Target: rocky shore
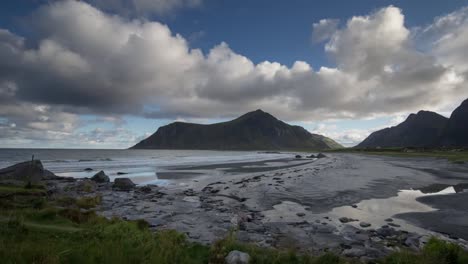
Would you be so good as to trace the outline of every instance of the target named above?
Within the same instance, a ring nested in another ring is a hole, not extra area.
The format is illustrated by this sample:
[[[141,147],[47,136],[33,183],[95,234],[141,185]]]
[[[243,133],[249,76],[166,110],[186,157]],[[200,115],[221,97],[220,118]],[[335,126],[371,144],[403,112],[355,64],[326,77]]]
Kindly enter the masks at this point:
[[[225,237],[234,230],[238,241],[253,243],[264,247],[287,248],[315,254],[330,252],[363,260],[375,259],[403,249],[419,250],[432,234],[459,244],[466,248],[466,242],[462,239],[440,234],[415,232],[406,229],[407,225],[402,225],[402,220],[390,218],[385,219],[385,224],[379,225],[349,216],[330,213],[324,204],[316,204],[312,201],[321,201],[322,197],[305,199],[295,196],[288,197],[288,193],[305,184],[310,184],[311,177],[319,185],[320,179],[339,167],[340,159],[323,155],[320,159],[305,159],[301,157],[294,157],[283,166],[278,166],[272,171],[253,170],[249,173],[239,174],[233,173],[221,179],[212,180],[193,180],[191,185],[176,188],[152,185],[137,186],[129,178],[118,178],[112,183],[104,172],[98,172],[93,178],[77,179],[56,176],[42,168],[40,161],[19,165],[13,170],[9,168],[0,171],[0,180],[2,184],[14,184],[15,175],[19,175],[27,171],[34,171],[34,182],[44,184],[52,200],[62,197],[100,197],[100,205],[95,209],[98,214],[109,218],[116,217],[130,220],[143,219],[154,229],[174,229],[185,234],[192,241],[208,244]],[[342,200],[330,199],[336,202],[331,207],[348,206],[350,210],[362,210],[356,203],[364,197],[346,198],[346,194],[340,193]],[[24,181],[22,177],[16,183]]]

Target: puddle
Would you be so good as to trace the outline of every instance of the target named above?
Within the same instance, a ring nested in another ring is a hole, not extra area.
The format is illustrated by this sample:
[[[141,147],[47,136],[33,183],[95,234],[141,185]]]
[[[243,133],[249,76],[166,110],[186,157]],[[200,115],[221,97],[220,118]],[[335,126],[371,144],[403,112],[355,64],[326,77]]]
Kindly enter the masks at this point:
[[[392,217],[397,214],[413,212],[429,212],[438,210],[416,200],[417,198],[426,196],[443,195],[458,193],[453,186],[451,186],[435,192],[424,192],[420,190],[402,190],[398,192],[397,196],[381,199],[374,199],[364,200],[358,203],[356,208],[349,206],[336,207],[326,214],[334,218],[346,217],[355,219],[359,219],[359,221],[347,223],[359,227],[359,222],[367,222],[371,224],[371,228],[377,228],[390,223],[384,220],[391,218],[393,219],[392,223],[401,226],[396,228],[422,234],[430,234],[431,232],[425,229],[412,225],[404,220]]]
[[[360,220],[358,221],[346,223],[360,228],[358,223],[363,222],[371,223],[371,228],[378,228],[384,225],[388,225],[386,219],[391,218],[395,215],[403,213],[414,212],[429,212],[437,210],[427,205],[419,202],[415,199],[426,196],[453,194],[459,192],[459,188],[452,186],[443,188],[439,188],[434,192],[429,192],[427,188],[423,191],[419,190],[402,190],[398,192],[397,196],[381,199],[372,199],[364,200],[358,203],[356,208],[349,206],[345,206],[337,207],[326,213],[317,214],[306,210],[308,208],[296,202],[286,201],[282,201],[281,203],[274,205],[272,210],[262,212],[264,216],[263,222],[299,222],[306,221],[311,222],[323,219],[328,216],[331,220],[339,229],[346,225],[339,222],[338,218],[346,217]],[[412,225],[401,219],[393,218],[392,223],[400,226],[395,228],[422,234],[432,234],[431,231]]]

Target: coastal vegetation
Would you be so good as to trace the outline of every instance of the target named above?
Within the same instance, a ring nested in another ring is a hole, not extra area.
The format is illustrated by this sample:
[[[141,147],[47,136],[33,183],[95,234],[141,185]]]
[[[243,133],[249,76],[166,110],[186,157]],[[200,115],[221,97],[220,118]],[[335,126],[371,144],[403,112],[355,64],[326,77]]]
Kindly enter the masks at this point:
[[[282,250],[263,248],[249,244],[237,242],[234,235],[235,230],[225,238],[211,245],[204,245],[187,241],[185,235],[172,230],[162,230],[153,232],[145,221],[126,221],[119,219],[108,219],[98,216],[92,209],[101,202],[100,196],[87,196],[79,198],[65,197],[54,198],[48,197],[44,187],[34,186],[28,188],[0,186],[0,223],[0,258],[3,263],[223,263],[227,254],[234,249],[250,254],[250,263],[361,263],[357,260],[344,258],[330,253],[319,256],[315,256],[299,253],[292,250]],[[381,264],[414,263],[468,263],[468,253],[458,246],[433,238],[425,246],[421,252],[404,251],[395,253],[376,262]]]

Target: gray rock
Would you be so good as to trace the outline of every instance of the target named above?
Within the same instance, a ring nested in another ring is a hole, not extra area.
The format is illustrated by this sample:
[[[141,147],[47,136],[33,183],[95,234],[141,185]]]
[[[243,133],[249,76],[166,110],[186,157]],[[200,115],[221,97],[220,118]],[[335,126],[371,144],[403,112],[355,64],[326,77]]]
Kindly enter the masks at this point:
[[[395,235],[397,233],[395,229],[387,227],[385,228],[383,227],[376,230],[376,231],[379,236],[383,237],[387,237]]]
[[[85,168],[84,171],[93,171],[93,169],[91,168]]]
[[[343,217],[339,218],[339,221],[342,223],[346,223],[350,222],[359,221],[356,219],[354,219],[346,217]]]
[[[16,164],[6,168],[0,170],[0,180],[8,180],[21,181],[25,183],[29,182],[32,183],[37,183],[44,179],[44,169],[42,164],[40,160],[35,160],[31,161],[28,161]]]
[[[124,191],[128,191],[132,190],[135,186],[135,184],[128,178],[116,178],[114,181],[113,188],[119,190]]]
[[[400,225],[398,224],[394,224],[396,223],[389,222],[388,225],[394,227],[400,227]]]
[[[320,158],[318,159],[322,158],[326,158],[327,156],[322,153],[319,153],[317,156],[317,158]]]
[[[110,182],[110,178],[103,172],[105,171],[100,171],[94,175],[91,179],[92,180],[98,183],[103,183]]]
[[[296,215],[300,217],[304,217],[305,215],[305,213],[301,212],[297,213]]]
[[[360,222],[360,226],[364,228],[366,228],[371,226],[371,224],[366,222]]]
[[[300,155],[296,155],[295,158],[297,159],[301,159],[303,157]]]
[[[140,191],[144,193],[150,193],[152,192],[152,188],[149,186],[144,186],[138,189],[140,190]]]
[[[308,158],[316,158],[316,156],[312,154],[308,156],[306,157]]]
[[[233,251],[231,251],[225,259],[226,264],[248,264],[250,260],[250,258],[249,254],[239,251],[235,250]]]
[[[360,257],[365,255],[366,253],[366,252],[365,248],[361,247],[355,247],[357,248],[352,247],[354,248],[346,249],[341,253],[347,257]]]
[[[419,236],[409,236],[404,242],[403,244],[408,247],[414,250],[418,250],[420,245],[419,238]]]

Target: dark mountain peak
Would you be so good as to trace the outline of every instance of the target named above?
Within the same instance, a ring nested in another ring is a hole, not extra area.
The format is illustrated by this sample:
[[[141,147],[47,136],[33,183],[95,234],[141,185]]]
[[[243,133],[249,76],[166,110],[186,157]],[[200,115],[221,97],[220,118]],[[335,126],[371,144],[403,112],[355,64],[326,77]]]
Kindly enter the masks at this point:
[[[265,120],[280,121],[272,115],[260,109],[257,109],[257,110],[249,112],[243,115],[236,119],[234,120],[253,120],[251,119],[258,120]]]
[[[177,122],[161,127],[151,136],[132,147],[138,149],[212,149],[230,150],[291,149],[321,149],[340,148],[342,146],[330,139],[323,136],[312,134],[303,128],[296,126],[291,126],[284,122],[277,119],[270,114],[259,109],[243,115],[236,119],[225,122],[207,125]]]
[[[447,118],[441,115],[434,112],[422,110],[415,114],[413,113],[408,116],[404,123],[411,122],[425,123],[426,122],[432,122],[435,120],[441,121],[442,120],[447,120]]]
[[[441,145],[445,146],[449,146],[468,147],[468,99],[461,103],[461,105],[454,110],[450,118],[442,140]]]
[[[468,99],[464,100],[460,106],[464,107],[468,107]]]
[[[396,126],[377,131],[368,136],[364,141],[360,143],[357,147],[427,147],[436,145],[447,124],[448,120],[447,118],[434,112],[428,111],[419,111],[418,113],[409,115],[405,121]]]

